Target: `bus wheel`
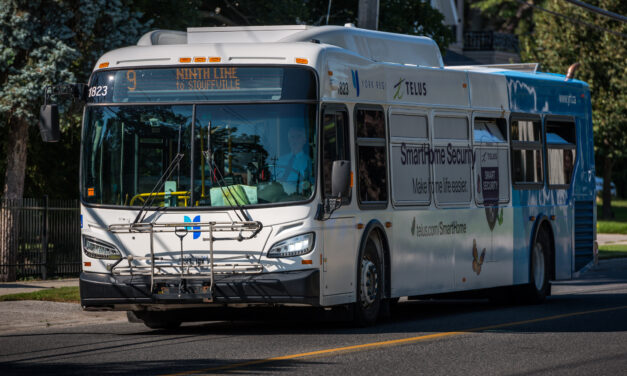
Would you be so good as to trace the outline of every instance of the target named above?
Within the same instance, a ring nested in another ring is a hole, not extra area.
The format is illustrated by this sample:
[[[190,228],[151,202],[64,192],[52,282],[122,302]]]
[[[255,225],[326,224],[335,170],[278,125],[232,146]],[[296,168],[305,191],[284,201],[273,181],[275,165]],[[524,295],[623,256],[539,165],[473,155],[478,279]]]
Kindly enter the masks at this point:
[[[359,265],[358,283],[357,292],[357,303],[355,303],[355,323],[359,326],[365,326],[374,324],[378,317],[381,304],[382,281],[381,283],[382,270],[376,246],[373,240],[369,239],[362,253]]]
[[[523,297],[526,302],[534,304],[542,303],[549,294],[550,289],[549,276],[549,261],[550,245],[549,238],[545,231],[541,230],[538,234],[535,242],[531,251],[529,283],[525,287]]]

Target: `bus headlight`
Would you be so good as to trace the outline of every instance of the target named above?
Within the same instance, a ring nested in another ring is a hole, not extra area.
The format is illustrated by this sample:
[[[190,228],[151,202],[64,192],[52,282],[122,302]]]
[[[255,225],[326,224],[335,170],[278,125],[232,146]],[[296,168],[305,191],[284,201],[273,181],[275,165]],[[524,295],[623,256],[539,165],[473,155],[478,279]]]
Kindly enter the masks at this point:
[[[290,257],[303,255],[312,251],[314,246],[315,233],[309,233],[293,237],[274,244],[268,252],[267,257],[271,257],[275,258],[282,257]]]
[[[85,254],[89,257],[98,259],[102,259],[117,260],[121,258],[121,252],[113,245],[103,241],[83,236],[83,250]]]

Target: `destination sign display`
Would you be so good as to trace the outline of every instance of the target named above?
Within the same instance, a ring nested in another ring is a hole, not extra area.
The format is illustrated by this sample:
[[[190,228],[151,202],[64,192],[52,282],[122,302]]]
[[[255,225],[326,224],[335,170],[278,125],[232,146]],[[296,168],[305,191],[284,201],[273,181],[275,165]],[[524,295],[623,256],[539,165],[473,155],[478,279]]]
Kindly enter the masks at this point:
[[[241,90],[240,81],[237,67],[192,67],[190,68],[176,68],[176,90]]]
[[[99,103],[206,101],[261,100],[295,100],[316,99],[316,80],[312,71],[296,67],[248,67],[226,66],[184,66],[180,67],[101,71],[94,74],[90,83],[88,94],[88,103]]]

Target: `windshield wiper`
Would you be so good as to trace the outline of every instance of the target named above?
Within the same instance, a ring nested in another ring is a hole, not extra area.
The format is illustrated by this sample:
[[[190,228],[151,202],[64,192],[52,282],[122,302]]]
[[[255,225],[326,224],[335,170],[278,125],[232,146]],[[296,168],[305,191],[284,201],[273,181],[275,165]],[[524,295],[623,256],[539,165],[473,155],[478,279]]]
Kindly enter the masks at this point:
[[[220,187],[222,195],[226,197],[224,190],[226,189],[229,193],[229,195],[233,200],[237,209],[242,215],[245,221],[253,221],[244,210],[242,206],[239,204],[239,200],[237,194],[236,196],[228,185],[225,186],[225,182],[219,168],[214,168],[214,162],[212,157],[211,148],[211,122],[209,121],[207,126],[208,130],[207,135],[207,150],[203,152],[205,158],[208,162],[210,167],[210,171],[216,171],[219,176],[218,177],[217,181]],[[242,219],[234,209],[235,216],[236,215],[241,222]],[[227,199],[229,206],[233,207],[231,200]]]
[[[157,192],[159,192],[166,181],[167,181],[174,171],[183,157],[184,157],[184,153],[177,153],[173,159],[170,164],[161,176],[152,190],[150,194],[144,203],[133,223],[134,224],[139,222],[140,218],[145,211],[146,207],[153,202]],[[145,218],[141,218],[142,222]]]

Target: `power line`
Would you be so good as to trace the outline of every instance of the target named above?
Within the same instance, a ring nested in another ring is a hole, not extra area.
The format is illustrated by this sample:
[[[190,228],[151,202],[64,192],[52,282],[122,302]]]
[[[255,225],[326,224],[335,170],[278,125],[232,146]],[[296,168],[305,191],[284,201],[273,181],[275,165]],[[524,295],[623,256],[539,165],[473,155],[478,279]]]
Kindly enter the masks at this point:
[[[608,11],[604,9],[600,8],[594,6],[581,1],[575,0],[564,0],[566,1],[580,7],[585,8],[595,13],[603,15],[625,23],[627,23],[627,17],[623,16],[619,14]]]
[[[571,22],[577,23],[589,27],[597,29],[601,31],[607,32],[620,37],[627,38],[627,34],[621,33],[590,23],[574,18],[552,11],[546,9],[523,0],[515,0],[518,2],[525,5],[529,6],[533,8],[553,15],[558,17],[563,18]]]

